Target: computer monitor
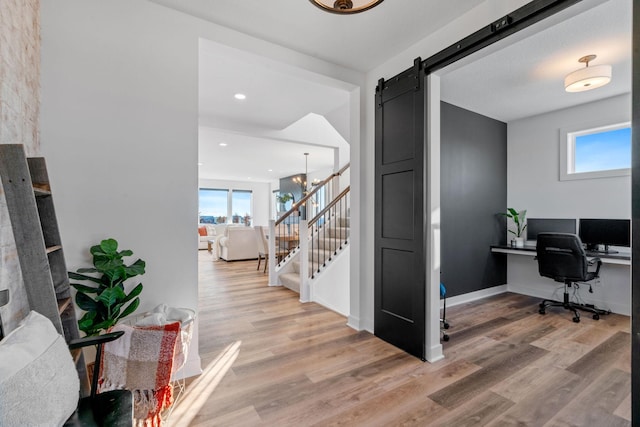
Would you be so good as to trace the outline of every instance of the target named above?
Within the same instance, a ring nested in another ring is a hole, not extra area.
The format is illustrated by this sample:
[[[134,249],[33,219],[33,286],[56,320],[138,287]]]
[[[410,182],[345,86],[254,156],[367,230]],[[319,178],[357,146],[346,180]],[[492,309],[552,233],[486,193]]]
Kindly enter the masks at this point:
[[[527,221],[527,241],[537,241],[537,235],[541,232],[554,232],[569,233],[576,234],[576,219],[560,219],[538,218],[529,218]]]
[[[626,219],[580,219],[579,224],[579,236],[583,243],[586,244],[588,250],[598,251],[598,245],[604,245],[604,251],[600,252],[610,253],[614,253],[618,251],[609,250],[609,246],[615,246],[630,247],[630,220]]]

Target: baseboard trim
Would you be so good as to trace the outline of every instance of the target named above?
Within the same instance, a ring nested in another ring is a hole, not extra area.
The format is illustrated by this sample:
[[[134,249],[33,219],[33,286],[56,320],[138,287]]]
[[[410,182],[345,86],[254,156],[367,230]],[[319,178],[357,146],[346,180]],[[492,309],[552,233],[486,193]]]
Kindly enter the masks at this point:
[[[360,326],[360,319],[357,317],[349,315],[347,319],[347,326],[357,331],[361,331],[362,330]]]
[[[445,357],[443,353],[443,348],[442,344],[439,344],[427,349],[426,356],[426,361],[430,363],[434,363],[445,358]]]
[[[484,298],[504,293],[508,291],[508,285],[500,285],[494,287],[483,289],[465,294],[459,295],[452,297],[447,297],[447,306],[450,307],[478,300]],[[442,308],[444,304],[444,300],[440,300],[440,307]]]

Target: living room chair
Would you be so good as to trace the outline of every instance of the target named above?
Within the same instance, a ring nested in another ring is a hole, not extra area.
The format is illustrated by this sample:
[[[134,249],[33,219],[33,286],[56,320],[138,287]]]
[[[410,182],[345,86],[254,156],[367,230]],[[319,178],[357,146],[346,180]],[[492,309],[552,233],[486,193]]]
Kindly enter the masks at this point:
[[[102,348],[103,343],[115,340],[123,333],[114,333],[82,338],[66,343],[64,339],[57,331],[49,319],[35,311],[31,311],[14,330],[0,340],[0,425],[104,426],[127,427],[133,425],[133,401],[131,392],[127,390],[119,390],[100,394],[96,393]],[[71,351],[90,345],[97,345],[97,352],[90,396],[79,399],[80,383]]]
[[[591,312],[593,319],[598,320],[600,315],[609,314],[611,311],[599,309],[592,305],[569,301],[568,287],[573,287],[577,290],[580,283],[587,283],[599,277],[599,273],[602,262],[599,258],[588,259],[581,240],[577,235],[568,233],[548,233],[544,232],[537,235],[536,255],[540,275],[564,283],[563,301],[558,301],[545,299],[539,305],[539,314],[545,314],[548,307],[559,306],[574,312],[573,322],[580,322],[579,310]],[[595,265],[595,270],[588,269]],[[590,284],[590,291],[593,292]]]
[[[268,264],[269,254],[269,247],[265,232],[262,226],[254,226],[255,231],[256,235],[257,248],[258,252],[258,263],[257,270],[260,270],[261,261],[264,257],[264,273],[266,273]],[[276,248],[276,260],[278,261],[288,253],[284,250]]]

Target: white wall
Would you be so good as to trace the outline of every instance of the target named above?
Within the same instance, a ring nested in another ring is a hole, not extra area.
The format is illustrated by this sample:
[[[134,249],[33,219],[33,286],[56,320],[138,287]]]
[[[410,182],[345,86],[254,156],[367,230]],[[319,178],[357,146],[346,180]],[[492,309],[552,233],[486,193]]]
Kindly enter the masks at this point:
[[[55,186],[57,211],[70,270],[89,264],[88,248],[103,238],[112,236],[147,261],[147,273],[143,278],[142,311],[162,302],[197,309],[197,249],[194,223],[197,219],[198,39],[202,37],[293,65],[314,74],[319,79],[357,89],[361,83],[361,74],[174,11],[144,0],[59,0],[41,3],[42,41],[42,74],[41,138],[43,154],[47,157],[51,179]],[[197,331],[192,346],[190,363],[197,369]]]
[[[271,187],[269,183],[252,182],[248,181],[213,180],[209,179],[199,179],[199,188],[223,189],[236,190],[248,190],[252,191],[253,216],[253,225],[260,225],[267,226],[270,218],[271,200]]]
[[[344,316],[349,316],[350,304],[349,279],[350,257],[350,250],[345,250],[333,259],[316,279],[312,280],[310,284],[311,300],[320,304]]]
[[[628,121],[631,117],[631,100],[630,93],[595,102],[518,120],[508,123],[508,206],[519,210],[527,208],[527,216],[534,218],[631,218],[631,189],[630,176],[560,181],[560,141],[564,137],[562,129],[586,129]],[[631,311],[630,302],[630,266],[604,264],[600,273],[600,284],[593,286],[594,293],[586,292],[585,287],[580,293],[586,302],[622,314],[629,315]],[[507,282],[509,291],[545,298],[562,300],[562,290],[557,290],[558,284],[540,276],[537,270],[537,263],[532,257],[517,255],[507,255]]]
[[[528,218],[631,218],[631,192],[630,176],[559,181],[561,129],[587,129],[631,120],[631,102],[630,93],[587,104],[518,120],[508,123],[508,175],[507,179],[508,197],[508,206],[519,210],[526,209]]]

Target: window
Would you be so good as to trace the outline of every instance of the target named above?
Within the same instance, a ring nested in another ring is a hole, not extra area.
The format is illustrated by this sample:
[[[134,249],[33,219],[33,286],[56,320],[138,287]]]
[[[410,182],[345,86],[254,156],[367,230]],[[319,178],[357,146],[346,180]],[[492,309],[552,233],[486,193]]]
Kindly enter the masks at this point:
[[[218,224],[227,222],[228,210],[228,196],[229,190],[223,189],[199,189],[199,222],[203,224]]]
[[[630,176],[631,158],[631,131],[630,122],[620,124],[571,132],[562,132],[566,137],[561,145],[561,180],[610,177],[617,176]]]
[[[199,191],[199,222],[205,224],[221,224],[230,222],[250,226],[252,223],[252,191],[248,190],[212,189],[201,188]]]
[[[231,197],[232,201],[231,203],[233,215],[232,216],[232,223],[243,224],[250,227],[252,218],[251,211],[252,211],[251,206],[252,192],[244,190],[232,190]]]

